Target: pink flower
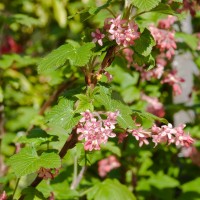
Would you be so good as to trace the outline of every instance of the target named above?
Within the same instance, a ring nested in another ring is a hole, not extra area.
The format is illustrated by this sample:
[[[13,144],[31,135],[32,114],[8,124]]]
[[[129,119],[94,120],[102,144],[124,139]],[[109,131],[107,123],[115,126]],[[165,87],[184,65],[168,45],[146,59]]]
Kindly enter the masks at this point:
[[[169,60],[173,57],[175,53],[175,49],[177,48],[174,35],[176,34],[172,31],[165,30],[157,28],[153,25],[152,24],[149,28],[150,31],[156,42],[156,45],[158,49],[159,49],[162,54],[162,52],[166,53],[166,56],[168,59]]]
[[[130,66],[133,62],[133,57],[134,51],[130,48],[125,48],[124,50],[123,48],[123,53],[125,57],[125,59],[126,59],[128,63],[128,67],[130,67]]]
[[[114,155],[112,155],[107,158],[103,159],[98,162],[98,170],[99,176],[104,177],[113,169],[120,167],[121,165],[117,159]]]
[[[122,143],[124,140],[128,135],[125,131],[124,133],[120,133],[117,135],[118,139],[118,143]]]
[[[182,148],[180,153],[179,154],[180,157],[187,157],[191,158],[192,162],[196,165],[200,167],[200,152],[193,146],[189,146],[191,147],[184,147]]]
[[[180,86],[180,83],[186,81],[182,78],[177,76],[177,70],[172,70],[171,72],[167,73],[166,74],[161,82],[162,83],[167,83],[172,86],[174,95],[180,95],[182,92],[182,90]]]
[[[104,71],[104,74],[107,78],[108,82],[111,82],[113,78],[113,77],[110,73],[106,71],[105,73]]]
[[[128,132],[129,132],[134,136],[137,141],[139,141],[139,145],[140,147],[144,144],[148,145],[149,143],[150,142],[146,139],[148,138],[152,135],[151,134],[150,132],[145,130],[141,127],[137,128],[139,129],[128,130]]]
[[[102,46],[103,45],[103,41],[102,40],[105,36],[105,35],[101,33],[99,29],[96,29],[96,32],[92,32],[91,35],[93,38],[93,40],[92,40],[95,44],[97,41],[99,45]]]
[[[144,94],[141,95],[142,100],[147,101],[149,105],[148,104],[147,111],[159,117],[164,117],[165,113],[163,104],[159,102],[157,98],[150,97]]]
[[[5,191],[4,190],[2,194],[0,194],[0,200],[7,200],[7,196]]]
[[[181,146],[188,147],[192,145],[194,141],[190,136],[190,135],[185,133],[183,129],[184,129],[185,125],[183,124],[177,127],[173,128],[171,124],[168,124],[168,126],[164,125],[160,127],[158,127],[154,124],[152,127],[152,131],[153,135],[152,136],[153,140],[151,140],[155,143],[155,147],[158,143],[168,142],[168,144],[175,143],[177,147],[178,146]]]
[[[107,112],[105,113],[99,112],[104,115],[108,117],[106,119],[102,119],[99,113],[97,112],[93,112],[93,113],[88,110],[84,112],[80,114],[84,117],[79,121],[79,124],[77,130],[77,134],[81,134],[78,139],[81,140],[85,139],[84,146],[85,150],[90,150],[88,151],[96,150],[100,150],[100,144],[104,143],[105,144],[108,140],[108,138],[112,138],[116,136],[116,135],[113,131],[115,128],[116,121],[119,114],[119,112],[118,111],[114,112]]]
[[[140,34],[138,31],[137,33],[138,27],[132,20],[131,22],[127,20],[123,19],[119,19],[121,18],[121,15],[120,15],[116,18],[108,18],[106,19],[104,24],[104,28],[108,33],[108,38],[111,40],[115,40],[118,45],[121,45],[125,47],[133,45],[135,40],[139,38]]]
[[[158,25],[159,28],[164,29],[168,29],[173,25],[176,20],[176,17],[175,16],[167,15],[169,16],[165,19],[159,20]]]

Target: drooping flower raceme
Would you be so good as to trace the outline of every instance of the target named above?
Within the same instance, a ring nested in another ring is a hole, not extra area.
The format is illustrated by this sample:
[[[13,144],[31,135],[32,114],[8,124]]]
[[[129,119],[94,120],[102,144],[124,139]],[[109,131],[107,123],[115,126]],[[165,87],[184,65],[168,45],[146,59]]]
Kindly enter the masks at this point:
[[[176,146],[182,146],[187,147],[192,146],[190,145],[194,142],[194,138],[193,140],[190,135],[185,133],[183,129],[184,129],[185,125],[185,124],[180,125],[177,127],[173,128],[171,124],[160,126],[162,127],[158,127],[154,124],[152,127],[152,136],[153,140],[152,141],[157,145],[158,143],[167,142],[168,144],[175,143]]]
[[[100,150],[100,144],[104,143],[105,144],[108,140],[108,138],[112,138],[116,136],[116,135],[113,131],[115,128],[116,121],[118,114],[119,116],[119,111],[113,112],[111,112],[101,113],[107,117],[106,119],[102,119],[99,112],[90,112],[88,109],[84,112],[80,114],[83,116],[78,125],[77,132],[79,134],[81,134],[78,139],[81,140],[85,139],[84,145],[84,149],[87,150],[92,151],[93,149],[96,150]]]
[[[107,158],[103,159],[98,162],[98,170],[99,176],[104,177],[113,169],[120,167],[121,165],[117,159],[114,155],[112,155]]]
[[[146,101],[148,103],[147,110],[149,112],[159,117],[164,117],[165,113],[163,104],[160,102],[159,102],[158,98],[148,96],[143,93],[141,96],[142,100]]]
[[[175,49],[177,48],[175,40],[175,33],[176,32],[172,31],[161,29],[158,28],[153,25],[150,25],[149,29],[156,42],[156,45],[158,49],[159,49],[161,53],[166,53],[166,57],[170,60],[174,55],[175,53]]]
[[[132,134],[139,142],[139,146],[141,147],[144,144],[148,145],[149,143],[148,139],[152,139],[152,142],[155,143],[155,147],[156,146],[160,143],[168,143],[168,145],[173,143],[177,146],[179,146],[188,147],[192,145],[194,141],[189,134],[186,134],[183,129],[184,129],[185,125],[184,124],[180,125],[177,127],[173,128],[171,124],[165,125],[161,125],[163,126],[159,127],[154,124],[151,129],[152,130],[144,130],[141,126],[141,125],[136,128],[137,129],[128,130],[127,132]]]
[[[180,83],[185,81],[184,79],[178,76],[177,75],[177,70],[173,70],[170,72],[166,73],[164,77],[161,82],[162,83],[167,83],[172,86],[174,95],[180,95],[182,93],[182,89],[181,88]]]

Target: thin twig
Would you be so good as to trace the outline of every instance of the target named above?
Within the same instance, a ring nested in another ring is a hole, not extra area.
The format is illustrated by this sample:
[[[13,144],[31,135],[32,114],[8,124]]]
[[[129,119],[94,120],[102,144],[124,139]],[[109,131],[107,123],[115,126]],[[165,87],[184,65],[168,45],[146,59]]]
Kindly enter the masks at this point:
[[[13,200],[18,186],[19,184],[20,178],[18,178],[16,183],[12,197]]]
[[[84,174],[87,169],[87,166],[83,166],[79,174],[75,180],[73,180],[73,181],[70,188],[71,190],[75,190],[79,184],[82,179]]]

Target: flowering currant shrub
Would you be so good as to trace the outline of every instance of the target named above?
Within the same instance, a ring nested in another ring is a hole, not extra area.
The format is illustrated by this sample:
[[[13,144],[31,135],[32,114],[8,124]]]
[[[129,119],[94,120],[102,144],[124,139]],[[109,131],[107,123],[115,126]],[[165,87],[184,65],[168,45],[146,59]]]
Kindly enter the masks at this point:
[[[200,194],[198,187],[200,183],[199,174],[200,161],[198,157],[200,153],[199,148],[200,128],[199,124],[200,116],[199,104],[200,94],[200,50],[200,2],[187,0],[127,0],[123,1],[107,0],[78,0],[74,1],[56,0],[46,2],[42,0],[34,1],[20,1],[15,0],[11,3],[0,3],[2,29],[2,42],[0,46],[0,122],[0,141],[2,145],[0,159],[0,200],[15,199],[23,200],[28,199],[46,199],[50,200],[59,199],[117,200],[170,199],[196,199]],[[184,27],[183,22],[188,21],[193,30],[189,34],[183,31]],[[177,62],[180,56],[185,62]],[[20,14],[16,14],[16,9],[21,9]],[[191,86],[188,90],[187,84]]]

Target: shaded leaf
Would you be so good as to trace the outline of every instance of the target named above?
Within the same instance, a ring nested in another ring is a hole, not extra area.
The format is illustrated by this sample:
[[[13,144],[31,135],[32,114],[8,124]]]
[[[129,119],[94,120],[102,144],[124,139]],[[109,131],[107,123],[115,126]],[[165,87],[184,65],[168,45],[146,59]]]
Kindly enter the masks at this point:
[[[134,50],[138,53],[144,56],[148,56],[151,52],[153,47],[156,44],[149,30],[145,28],[141,35],[139,39],[135,41]]]

